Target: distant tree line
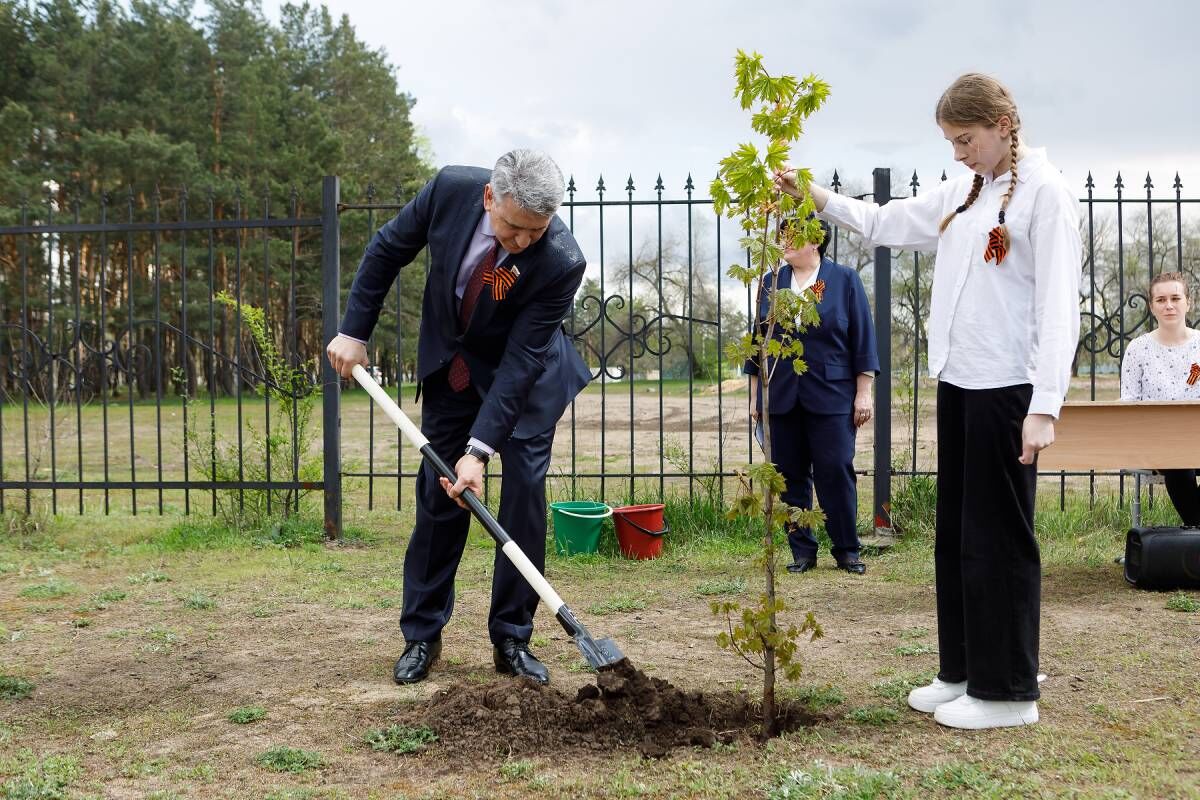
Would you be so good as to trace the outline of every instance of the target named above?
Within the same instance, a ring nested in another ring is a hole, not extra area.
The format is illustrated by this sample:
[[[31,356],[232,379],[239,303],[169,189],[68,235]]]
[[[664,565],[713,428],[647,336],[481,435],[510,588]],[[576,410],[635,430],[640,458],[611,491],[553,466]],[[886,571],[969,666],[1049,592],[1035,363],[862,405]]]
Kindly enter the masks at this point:
[[[202,17],[186,2],[44,0],[38,3],[0,0],[0,225],[69,222],[152,220],[314,217],[320,213],[321,176],[340,175],[343,200],[363,200],[371,187],[376,202],[404,202],[431,175],[409,117],[415,98],[401,90],[388,56],[361,41],[346,16],[335,21],[323,6],[285,4],[276,25],[253,0],[213,0]],[[235,312],[222,305],[210,310],[212,294],[223,290],[263,309],[282,352],[320,353],[320,228],[275,229],[160,234],[0,236],[0,388],[11,394],[25,369],[35,370],[38,391],[71,391],[71,374],[83,375],[91,392],[98,388],[99,361],[105,358],[107,390],[154,393],[159,367],[178,384],[163,391],[234,388]],[[422,275],[419,266],[403,275],[405,352],[414,349]],[[361,236],[344,237],[343,272],[352,274],[368,232],[366,216],[356,211],[345,222],[364,229]],[[412,352],[397,353],[395,335],[381,338],[377,356],[388,371],[413,358]],[[381,330],[395,331],[397,310],[391,303],[381,321]],[[243,330],[241,360],[253,368],[256,356]],[[381,210],[373,222],[380,225],[393,213]],[[180,328],[186,314],[189,345]],[[297,324],[287,322],[293,305]]]

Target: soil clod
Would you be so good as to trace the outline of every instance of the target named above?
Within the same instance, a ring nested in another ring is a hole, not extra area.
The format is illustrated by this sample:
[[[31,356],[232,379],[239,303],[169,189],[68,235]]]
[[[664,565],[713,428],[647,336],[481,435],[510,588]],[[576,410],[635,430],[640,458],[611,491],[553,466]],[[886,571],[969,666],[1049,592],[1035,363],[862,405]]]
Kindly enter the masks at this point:
[[[595,684],[583,685],[573,695],[523,679],[501,679],[484,685],[454,684],[401,713],[403,724],[428,726],[438,734],[438,747],[444,753],[489,753],[498,757],[562,751],[567,749],[603,751],[634,748],[647,758],[662,758],[678,747],[710,747],[757,735],[761,728],[761,711],[748,694],[734,691],[706,692],[680,690],[665,680],[646,675],[626,660],[597,674]],[[782,731],[816,723],[818,719],[798,706],[782,704]]]

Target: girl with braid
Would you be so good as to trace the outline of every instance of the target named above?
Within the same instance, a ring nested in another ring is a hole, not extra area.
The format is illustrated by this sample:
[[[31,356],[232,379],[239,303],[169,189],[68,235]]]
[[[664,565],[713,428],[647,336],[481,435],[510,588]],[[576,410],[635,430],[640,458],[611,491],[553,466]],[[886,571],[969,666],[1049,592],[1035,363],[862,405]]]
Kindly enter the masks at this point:
[[[908,704],[950,727],[972,729],[1018,726],[1037,722],[1040,591],[1040,555],[1033,528],[1037,453],[1054,442],[1054,424],[1069,386],[1070,367],[1078,339],[1082,253],[1077,200],[1043,150],[1027,147],[1021,136],[1021,121],[1010,91],[990,76],[969,73],[955,80],[937,102],[935,118],[958,160],[974,174],[946,181],[929,193],[879,206],[809,186],[821,218],[852,229],[877,246],[937,251],[928,328],[930,374],[938,379],[937,404],[938,463],[935,555],[940,671],[933,683],[910,692]],[[777,175],[779,189],[797,194],[793,171]]]

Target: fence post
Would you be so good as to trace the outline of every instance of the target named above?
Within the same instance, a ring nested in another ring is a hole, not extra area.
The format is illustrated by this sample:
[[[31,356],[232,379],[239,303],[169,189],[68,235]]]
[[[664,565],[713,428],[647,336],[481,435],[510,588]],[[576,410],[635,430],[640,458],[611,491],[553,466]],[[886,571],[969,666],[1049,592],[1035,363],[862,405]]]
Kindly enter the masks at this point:
[[[880,371],[875,383],[874,431],[875,435],[874,458],[874,526],[876,534],[893,534],[890,513],[891,485],[891,393],[892,389],[891,294],[891,251],[885,247],[876,247],[874,257],[875,323]],[[875,203],[882,206],[890,200],[891,178],[890,168],[875,168],[873,172],[874,183],[873,194]]]
[[[342,497],[340,443],[340,379],[321,350],[319,357],[322,395],[324,514],[324,527],[326,539],[339,539],[342,532]],[[324,176],[322,186],[322,347],[337,335],[340,318],[340,229],[339,223],[340,181],[338,176]]]

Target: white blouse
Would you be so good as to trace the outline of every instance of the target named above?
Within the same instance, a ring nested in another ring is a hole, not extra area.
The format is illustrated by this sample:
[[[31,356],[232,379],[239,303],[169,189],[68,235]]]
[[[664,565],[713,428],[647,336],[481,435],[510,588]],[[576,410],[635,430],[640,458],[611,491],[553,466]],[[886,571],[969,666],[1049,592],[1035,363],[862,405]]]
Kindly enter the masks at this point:
[[[1125,401],[1167,401],[1200,400],[1200,331],[1188,329],[1189,340],[1179,345],[1167,346],[1159,343],[1153,335],[1147,334],[1137,337],[1128,346],[1121,367],[1121,399]]]
[[[994,180],[987,176],[977,200],[939,235],[939,223],[965,200],[975,177],[972,173],[944,182],[932,190],[912,198],[895,199],[882,206],[831,193],[820,217],[855,230],[875,245],[900,249],[937,250],[928,327],[930,376],[966,389],[984,389],[1032,383],[1033,393],[1028,412],[1057,416],[1069,387],[1070,371],[1080,329],[1079,298],[1082,264],[1078,201],[1058,171],[1048,162],[1043,149],[1029,149],[1018,161],[1018,184],[1005,213],[1011,244],[1003,264],[983,261],[989,232],[998,224],[999,205],[1012,180],[1008,171]]]

